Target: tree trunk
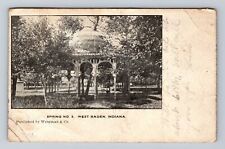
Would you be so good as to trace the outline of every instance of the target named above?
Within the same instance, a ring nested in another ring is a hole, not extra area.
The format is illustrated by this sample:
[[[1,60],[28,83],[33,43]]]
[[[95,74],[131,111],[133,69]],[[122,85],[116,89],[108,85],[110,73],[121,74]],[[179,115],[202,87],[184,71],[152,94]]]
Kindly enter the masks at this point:
[[[123,83],[124,81],[123,93],[126,94],[128,93],[128,82],[129,84],[128,80],[128,76],[127,73],[125,77],[124,75]]]
[[[54,90],[54,85],[52,81],[51,86],[51,91],[53,94]]]
[[[57,84],[58,83],[54,82],[54,91],[56,94],[57,90]]]
[[[159,74],[158,78],[158,82],[157,80],[158,84],[157,82],[158,88],[161,88],[161,76]]]
[[[82,73],[81,76],[81,84],[82,96],[84,96],[84,73]]]
[[[57,82],[57,94],[59,91],[60,82]]]
[[[71,81],[70,83],[71,79],[72,75],[71,77],[71,71],[69,70],[67,70],[67,74],[68,72],[67,77],[69,83],[68,88],[68,93],[70,93],[70,87]]]
[[[69,83],[68,88],[68,93],[70,93],[70,85],[71,83],[69,79],[68,83],[69,81],[68,85]]]
[[[97,31],[98,24],[99,22],[99,18],[100,20],[99,16],[96,16],[96,23],[94,25],[94,31]]]
[[[80,76],[79,75],[78,80],[77,84],[78,82],[77,86],[78,92],[78,96],[80,96]]]
[[[146,82],[145,80],[145,92],[144,93],[146,96],[147,98],[148,91],[148,87],[147,78],[145,78]]]
[[[85,96],[87,97],[89,92],[91,81],[91,76],[90,76],[87,83],[86,91],[85,92]]]
[[[84,79],[83,77],[81,81],[82,89],[82,97],[84,94]]]
[[[44,93],[46,96],[47,91],[47,87],[46,83],[42,83],[44,84]]]
[[[50,94],[51,90],[50,83],[48,83],[48,91]]]
[[[43,89],[44,98],[45,106],[47,105],[46,92],[47,94],[47,87],[45,82],[42,83]]]
[[[17,80],[17,76],[13,76],[12,79],[11,92],[11,100],[14,100],[16,95],[16,88]]]

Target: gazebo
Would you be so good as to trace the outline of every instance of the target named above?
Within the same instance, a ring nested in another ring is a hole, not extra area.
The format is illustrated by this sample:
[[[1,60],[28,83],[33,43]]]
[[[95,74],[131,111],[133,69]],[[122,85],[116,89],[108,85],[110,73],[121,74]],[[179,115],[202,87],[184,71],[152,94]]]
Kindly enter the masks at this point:
[[[101,50],[104,49],[107,44],[105,39],[105,35],[101,32],[92,30],[94,29],[85,28],[84,29],[74,34],[70,44],[73,50],[73,55],[74,59],[73,60],[74,66],[75,76],[77,80],[77,94],[79,97],[84,94],[84,89],[83,82],[81,85],[81,66],[83,63],[87,63],[91,64],[92,68],[91,73],[93,80],[92,78],[92,83],[94,87],[94,99],[98,99],[98,86],[97,77],[99,74],[98,68],[100,63],[105,62],[106,62],[110,63],[112,67],[111,72],[111,73],[113,77],[113,97],[115,100],[117,95],[116,92],[116,85],[117,79],[116,81],[117,73],[117,62],[121,57],[122,56],[117,54],[109,52],[110,48],[107,53]]]

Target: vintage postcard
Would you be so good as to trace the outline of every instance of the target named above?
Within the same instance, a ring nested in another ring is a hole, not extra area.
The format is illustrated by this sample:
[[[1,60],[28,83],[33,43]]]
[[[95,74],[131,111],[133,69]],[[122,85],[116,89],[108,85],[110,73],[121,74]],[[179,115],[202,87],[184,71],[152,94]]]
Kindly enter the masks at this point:
[[[47,141],[56,142],[214,142],[216,138],[216,11],[211,9],[88,9],[13,8],[9,10],[9,61],[8,96],[9,100],[8,109],[8,141],[33,142]]]

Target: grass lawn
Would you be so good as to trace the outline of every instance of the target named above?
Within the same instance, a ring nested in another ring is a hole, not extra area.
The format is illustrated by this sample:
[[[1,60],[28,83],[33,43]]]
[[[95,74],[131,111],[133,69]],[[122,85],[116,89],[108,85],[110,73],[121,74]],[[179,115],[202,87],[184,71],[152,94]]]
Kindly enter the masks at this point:
[[[132,94],[128,97],[121,94],[117,94],[117,99],[113,99],[113,95],[103,94],[105,95],[100,95],[99,99],[95,100],[93,95],[89,95],[87,99],[77,98],[76,94],[70,93],[72,94],[64,93],[51,93],[46,96],[47,102],[48,103],[45,103],[44,96],[40,95],[21,96],[17,96],[15,100],[12,101],[12,108],[32,108],[37,109],[39,108],[56,109],[64,108],[81,109],[127,109],[131,108],[144,109],[160,109],[162,104],[161,95],[155,96],[156,95],[152,96],[151,95],[147,96],[142,96],[134,94]]]

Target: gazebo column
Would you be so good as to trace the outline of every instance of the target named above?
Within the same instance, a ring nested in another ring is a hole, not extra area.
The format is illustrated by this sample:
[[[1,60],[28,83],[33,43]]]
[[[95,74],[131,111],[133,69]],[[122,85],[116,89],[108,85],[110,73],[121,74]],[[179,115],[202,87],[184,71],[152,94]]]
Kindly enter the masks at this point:
[[[92,73],[94,81],[93,83],[94,87],[94,99],[96,100],[98,97],[98,91],[97,78],[97,63],[94,59],[93,65],[92,63],[93,69]]]
[[[114,85],[113,83],[114,91],[114,100],[116,100],[116,63],[114,61],[113,66],[113,79]]]

